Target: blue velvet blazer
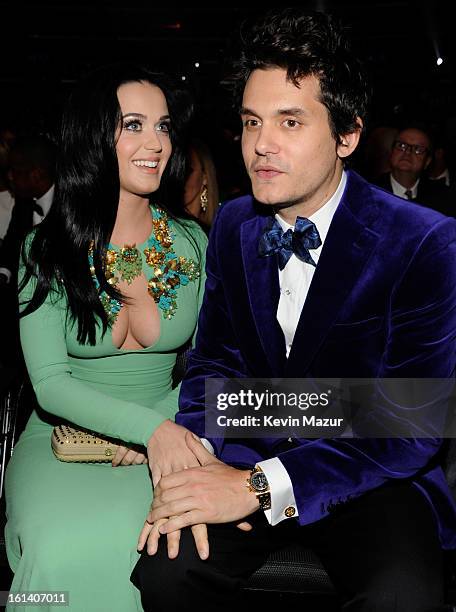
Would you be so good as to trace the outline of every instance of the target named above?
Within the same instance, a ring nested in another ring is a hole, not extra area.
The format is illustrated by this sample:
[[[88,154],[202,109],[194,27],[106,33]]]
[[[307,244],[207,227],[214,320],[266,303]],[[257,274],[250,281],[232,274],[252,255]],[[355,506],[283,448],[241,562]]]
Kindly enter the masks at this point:
[[[345,191],[333,218],[302,312],[288,360],[284,337],[276,318],[279,295],[278,269],[275,257],[258,257],[258,240],[272,211],[247,196],[226,203],[219,212],[211,233],[208,250],[206,291],[200,314],[196,345],[190,358],[188,372],[182,384],[177,422],[204,437],[204,382],[207,377],[432,378],[450,378],[454,376],[456,357],[456,221],[431,210],[405,201],[367,182],[350,170]],[[438,522],[440,539],[444,548],[456,548],[456,507],[442,470],[435,458],[442,443],[440,438],[409,438],[375,438],[299,439],[297,448],[276,454],[277,439],[211,439],[219,459],[233,465],[253,465],[259,460],[278,456],[290,475],[302,526],[322,519],[335,507],[393,479],[410,479],[430,503]]]

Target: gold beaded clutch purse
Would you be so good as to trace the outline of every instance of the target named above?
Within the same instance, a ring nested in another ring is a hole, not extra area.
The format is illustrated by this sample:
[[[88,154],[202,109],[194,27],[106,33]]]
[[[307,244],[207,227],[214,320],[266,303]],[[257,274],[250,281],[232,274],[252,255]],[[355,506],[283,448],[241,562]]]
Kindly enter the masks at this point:
[[[66,462],[90,462],[94,463],[107,462],[111,462],[116,453],[118,446],[116,442],[98,435],[88,430],[80,430],[68,425],[59,425],[54,427],[51,439],[52,449],[57,459]]]

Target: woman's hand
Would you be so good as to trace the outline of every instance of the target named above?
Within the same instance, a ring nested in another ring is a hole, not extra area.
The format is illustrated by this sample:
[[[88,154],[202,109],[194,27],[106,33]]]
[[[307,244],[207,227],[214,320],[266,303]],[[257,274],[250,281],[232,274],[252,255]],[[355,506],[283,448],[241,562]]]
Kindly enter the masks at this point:
[[[157,552],[160,535],[159,528],[170,520],[165,518],[159,520],[152,524],[146,521],[139,537],[137,548],[138,551],[142,551],[147,543],[147,553],[152,556]],[[207,527],[203,524],[191,526],[196,547],[199,555],[202,560],[208,559],[209,554],[209,548],[207,532]],[[176,558],[179,553],[180,531],[175,531],[167,535],[167,541],[168,557],[172,559]]]
[[[131,448],[123,446],[119,446],[113,459],[112,460],[112,466],[116,467],[120,465],[124,466],[133,465],[138,465],[142,464],[147,463],[148,460],[146,455]]]
[[[154,432],[148,442],[147,451],[148,460],[154,487],[158,483],[161,477],[169,474],[200,465],[195,455],[189,448],[186,443],[186,437],[187,429],[169,420],[165,420]]]
[[[186,435],[190,433],[187,429],[167,419],[156,429],[148,442],[147,453],[154,488],[163,476],[186,469],[200,465],[195,455],[189,448],[186,442]],[[142,550],[147,543],[147,553],[153,555],[157,550],[160,535],[159,528],[169,520],[163,519],[153,524],[146,521],[139,537],[138,550]],[[206,559],[209,554],[209,548],[206,525],[193,525],[192,530],[196,546],[201,559]],[[176,558],[179,552],[180,531],[175,531],[167,535],[168,558]],[[198,436],[192,435],[198,440]]]

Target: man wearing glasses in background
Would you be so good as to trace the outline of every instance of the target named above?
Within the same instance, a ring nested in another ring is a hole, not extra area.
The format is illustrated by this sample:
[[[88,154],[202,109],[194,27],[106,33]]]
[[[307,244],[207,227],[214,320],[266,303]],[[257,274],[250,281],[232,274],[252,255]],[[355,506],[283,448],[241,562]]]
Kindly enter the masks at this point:
[[[417,203],[434,209],[448,216],[456,216],[456,201],[452,201],[450,189],[444,185],[433,182],[428,179],[425,172],[432,160],[432,142],[428,133],[423,129],[412,127],[406,127],[399,132],[393,144],[390,157],[391,171],[379,177],[377,184],[387,190],[402,198],[413,200]]]

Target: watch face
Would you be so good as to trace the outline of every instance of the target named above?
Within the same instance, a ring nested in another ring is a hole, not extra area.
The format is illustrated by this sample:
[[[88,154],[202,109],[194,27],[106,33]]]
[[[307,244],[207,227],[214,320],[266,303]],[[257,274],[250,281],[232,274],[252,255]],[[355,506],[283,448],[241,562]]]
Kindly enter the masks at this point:
[[[250,483],[253,489],[258,492],[266,491],[269,486],[266,476],[263,472],[259,471],[252,474],[250,479]]]

